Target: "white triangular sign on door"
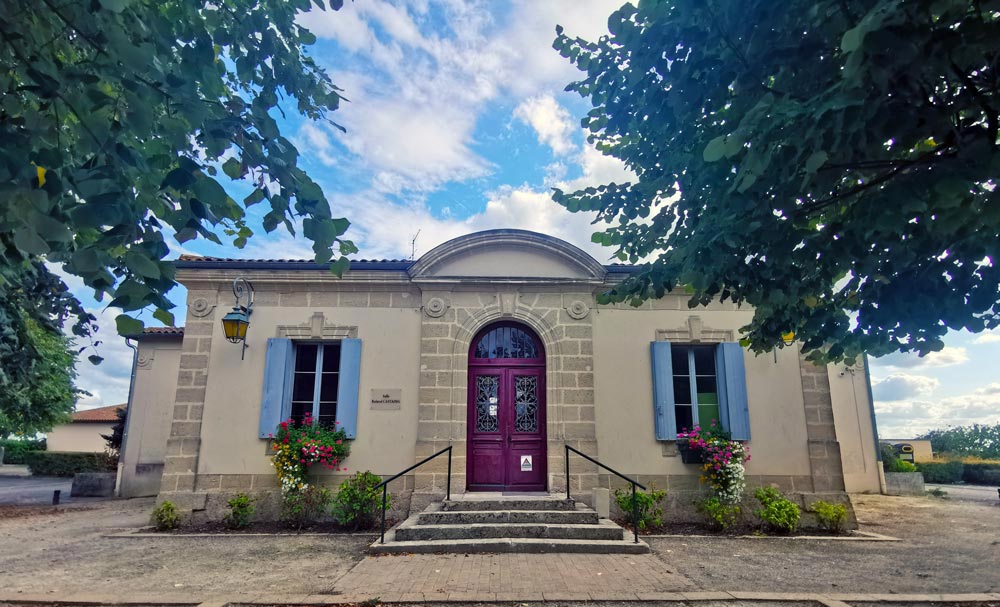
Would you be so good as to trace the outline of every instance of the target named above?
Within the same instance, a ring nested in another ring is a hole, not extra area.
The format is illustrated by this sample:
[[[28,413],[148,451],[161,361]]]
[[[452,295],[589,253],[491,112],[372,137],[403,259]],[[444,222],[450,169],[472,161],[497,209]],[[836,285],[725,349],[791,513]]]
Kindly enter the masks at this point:
[[[532,455],[522,455],[520,459],[520,468],[522,472],[528,472],[532,471]]]

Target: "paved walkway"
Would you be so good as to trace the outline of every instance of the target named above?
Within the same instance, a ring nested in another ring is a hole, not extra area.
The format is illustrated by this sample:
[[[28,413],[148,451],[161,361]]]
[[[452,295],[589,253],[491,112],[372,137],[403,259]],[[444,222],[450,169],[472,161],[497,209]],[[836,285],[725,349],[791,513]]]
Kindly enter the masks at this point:
[[[449,555],[411,555],[366,557],[336,584],[334,592],[349,598],[356,596],[362,600],[377,596],[383,601],[408,601],[467,600],[471,601],[606,600],[635,600],[640,595],[696,589],[694,584],[653,555],[525,554],[489,554]]]
[[[20,477],[0,476],[0,504],[43,505],[51,504],[54,490],[61,490],[61,502],[66,502],[70,497],[70,491],[72,484],[72,478],[44,477],[31,476],[27,477]]]
[[[977,485],[937,484],[932,484],[929,483],[925,485],[928,490],[937,489],[945,491],[947,495],[945,497],[952,499],[971,501],[1000,505],[1000,494],[998,494],[998,487],[991,486]]]

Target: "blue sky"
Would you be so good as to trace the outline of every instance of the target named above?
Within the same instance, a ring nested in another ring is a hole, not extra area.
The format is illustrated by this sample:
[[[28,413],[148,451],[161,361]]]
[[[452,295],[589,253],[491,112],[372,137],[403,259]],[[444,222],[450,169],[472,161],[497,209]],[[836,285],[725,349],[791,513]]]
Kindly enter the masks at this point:
[[[358,244],[363,258],[408,258],[415,234],[417,256],[450,238],[477,230],[506,227],[532,229],[571,241],[605,262],[612,252],[590,244],[591,216],[567,213],[548,198],[551,187],[572,188],[629,179],[621,164],[586,145],[579,121],[589,108],[585,101],[562,90],[578,73],[550,47],[558,23],[570,34],[593,40],[606,33],[606,16],[620,5],[620,0],[482,1],[420,0],[404,3],[356,0],[337,12],[312,11],[299,19],[320,38],[312,51],[350,101],[330,117],[348,129],[346,135],[326,124],[306,122],[291,116],[281,128],[298,145],[304,166],[325,190],[336,214],[353,221],[348,236]],[[903,437],[934,427],[1000,419],[1000,381],[989,361],[1000,358],[1000,333],[985,336],[951,335],[945,351],[925,357],[897,356],[872,363],[881,434]],[[101,318],[105,341],[101,353],[107,360],[97,368],[81,363],[79,385],[92,393],[80,403],[81,408],[122,403],[127,395],[131,353],[113,333],[115,311],[104,311],[71,276],[67,282]],[[261,231],[243,251],[197,241],[174,247],[175,252],[254,258],[311,258],[310,243],[282,232],[266,235]],[[184,317],[184,290],[171,291],[179,323]]]

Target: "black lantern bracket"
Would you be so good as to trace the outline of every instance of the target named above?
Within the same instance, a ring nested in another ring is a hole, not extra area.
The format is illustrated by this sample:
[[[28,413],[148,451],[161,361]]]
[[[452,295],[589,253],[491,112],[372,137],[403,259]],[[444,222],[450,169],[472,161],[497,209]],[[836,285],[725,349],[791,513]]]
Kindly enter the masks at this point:
[[[236,300],[232,311],[225,315],[222,320],[225,336],[232,343],[242,343],[241,360],[245,360],[245,351],[247,347],[246,336],[249,325],[249,318],[252,313],[252,309],[254,297],[254,289],[251,283],[242,277],[236,277],[233,282],[232,289]],[[240,301],[246,298],[246,305],[242,305]]]

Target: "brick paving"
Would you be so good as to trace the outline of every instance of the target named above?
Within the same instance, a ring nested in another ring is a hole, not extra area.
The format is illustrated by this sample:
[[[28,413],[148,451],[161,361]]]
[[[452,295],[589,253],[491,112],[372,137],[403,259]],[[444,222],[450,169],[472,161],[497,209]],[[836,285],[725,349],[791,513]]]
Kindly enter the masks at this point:
[[[378,596],[382,601],[485,600],[610,600],[635,599],[641,595],[697,589],[694,584],[653,555],[589,554],[446,554],[442,555],[410,555],[366,557],[336,583],[330,594],[361,600]]]

